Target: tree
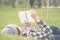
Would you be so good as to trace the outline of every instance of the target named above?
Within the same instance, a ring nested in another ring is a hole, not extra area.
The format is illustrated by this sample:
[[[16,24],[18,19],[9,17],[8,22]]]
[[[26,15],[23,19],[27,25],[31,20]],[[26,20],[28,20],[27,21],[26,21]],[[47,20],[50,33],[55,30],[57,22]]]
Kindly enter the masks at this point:
[[[42,0],[37,0],[37,6],[40,7],[42,6],[41,1]]]
[[[53,0],[55,1],[53,2],[55,7],[59,6],[57,4],[57,0]]]
[[[18,11],[18,3],[19,5],[18,0],[16,0],[15,3],[16,10]]]
[[[29,3],[32,8],[35,0],[30,0]]]
[[[2,1],[3,0],[0,0],[0,5]]]
[[[15,7],[15,1],[17,0],[10,0],[9,2],[9,6],[10,5],[13,7]]]

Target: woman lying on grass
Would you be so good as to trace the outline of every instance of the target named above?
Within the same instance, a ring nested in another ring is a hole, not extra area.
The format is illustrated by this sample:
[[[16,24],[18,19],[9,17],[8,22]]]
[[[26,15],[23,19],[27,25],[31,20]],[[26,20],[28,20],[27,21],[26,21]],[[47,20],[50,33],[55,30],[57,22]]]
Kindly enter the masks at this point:
[[[54,40],[52,39],[47,38],[51,36],[52,38],[51,34],[53,34],[53,36],[55,39],[56,40],[60,40],[60,29],[59,29],[54,26],[50,26],[50,27],[47,25],[40,19],[39,18],[34,10],[32,10],[30,14],[32,17],[36,22],[39,26],[40,28],[41,26],[42,30],[40,30],[33,28],[30,27],[30,23],[29,22],[25,22],[25,27],[21,29],[19,26],[12,24],[7,25],[7,27],[3,29],[1,33],[4,34],[12,34],[21,35],[29,37],[32,37],[41,38],[45,40]]]

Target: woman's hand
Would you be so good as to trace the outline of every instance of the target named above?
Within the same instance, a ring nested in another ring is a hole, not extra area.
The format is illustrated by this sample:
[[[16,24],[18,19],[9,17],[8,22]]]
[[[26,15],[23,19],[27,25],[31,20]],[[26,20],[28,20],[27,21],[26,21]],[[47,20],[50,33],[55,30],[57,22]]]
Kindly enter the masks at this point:
[[[32,10],[30,10],[30,14],[35,21],[37,21],[39,18],[36,13],[36,11]]]

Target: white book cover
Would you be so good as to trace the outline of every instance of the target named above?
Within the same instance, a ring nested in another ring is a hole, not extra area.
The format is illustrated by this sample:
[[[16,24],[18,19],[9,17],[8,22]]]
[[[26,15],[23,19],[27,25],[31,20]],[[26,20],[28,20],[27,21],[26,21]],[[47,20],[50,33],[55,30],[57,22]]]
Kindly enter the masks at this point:
[[[29,22],[34,22],[34,19],[31,17],[30,12],[31,11],[20,11],[19,13],[18,11],[19,18],[21,23],[24,23],[24,21]]]

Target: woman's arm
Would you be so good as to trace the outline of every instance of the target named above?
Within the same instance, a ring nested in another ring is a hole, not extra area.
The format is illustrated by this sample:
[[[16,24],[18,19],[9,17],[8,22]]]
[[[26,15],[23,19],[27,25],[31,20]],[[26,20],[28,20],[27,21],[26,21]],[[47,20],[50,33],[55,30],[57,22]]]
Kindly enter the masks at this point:
[[[53,33],[52,32],[52,31],[46,23],[45,23],[40,19],[39,18],[34,10],[32,10],[31,9],[30,14],[32,17],[36,22],[39,26],[40,27],[42,27],[42,30],[45,32],[43,33],[47,32],[47,34]]]

